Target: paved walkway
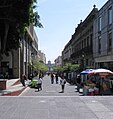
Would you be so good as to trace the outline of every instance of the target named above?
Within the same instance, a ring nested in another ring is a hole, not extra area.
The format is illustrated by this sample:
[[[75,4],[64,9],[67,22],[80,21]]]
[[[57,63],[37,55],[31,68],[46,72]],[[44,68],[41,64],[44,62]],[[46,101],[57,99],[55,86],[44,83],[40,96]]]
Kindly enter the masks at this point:
[[[77,92],[75,92],[75,86],[73,85],[69,85],[71,84],[66,83],[65,88],[65,92],[63,93],[59,93],[61,90],[61,85],[59,85],[59,82],[57,85],[54,79],[54,84],[51,84],[50,78],[51,77],[46,75],[43,79],[42,88],[44,89],[38,92],[36,92],[36,89],[32,88],[28,88],[19,96],[77,96],[80,94]],[[60,78],[59,79],[60,81]]]
[[[22,96],[14,97],[16,96],[10,97],[11,96],[6,97],[2,96],[1,98],[0,96],[0,118],[3,119],[113,119],[113,97],[108,97],[92,96],[88,97],[80,96]]]
[[[113,96],[80,96],[75,92],[74,91],[74,86],[70,86],[69,84],[66,84],[65,93],[57,93],[60,91],[60,87],[59,84],[50,84],[50,82],[49,77],[46,76],[43,80],[43,90],[39,92],[35,92],[35,89],[26,88],[20,96],[0,96],[0,119],[113,119]]]

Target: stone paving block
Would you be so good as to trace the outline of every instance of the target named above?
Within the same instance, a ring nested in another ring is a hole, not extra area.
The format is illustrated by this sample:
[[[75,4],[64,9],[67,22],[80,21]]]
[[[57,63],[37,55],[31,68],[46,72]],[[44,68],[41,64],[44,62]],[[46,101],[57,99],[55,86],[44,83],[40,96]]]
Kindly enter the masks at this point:
[[[32,118],[35,119],[33,118],[38,119],[36,118],[43,119],[48,119],[48,110],[46,109],[34,109],[36,110],[31,110],[28,114],[27,112],[26,118],[27,119],[28,116],[28,118]]]
[[[113,112],[106,112],[102,111],[104,112],[95,112],[95,113],[98,118],[99,119],[113,119]]]

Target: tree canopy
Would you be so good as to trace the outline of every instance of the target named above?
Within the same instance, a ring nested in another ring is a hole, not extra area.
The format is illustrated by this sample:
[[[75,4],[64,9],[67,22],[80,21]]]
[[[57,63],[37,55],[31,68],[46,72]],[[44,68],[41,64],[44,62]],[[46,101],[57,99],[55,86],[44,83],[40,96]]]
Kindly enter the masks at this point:
[[[78,69],[80,65],[79,64],[75,64],[67,63],[65,65],[56,67],[55,65],[54,69],[53,67],[54,71],[59,72],[66,72],[69,71],[67,72],[74,71],[78,70]]]
[[[25,29],[31,24],[32,24],[39,27],[43,27],[40,21],[40,17],[37,11],[35,10],[36,6],[36,0],[1,0],[0,3],[0,37],[1,45],[0,54],[4,54],[3,53],[7,54],[9,50],[16,49],[19,47],[19,40],[21,37],[21,35],[25,33]]]
[[[47,72],[48,68],[47,65],[44,64],[44,63],[37,60],[33,60],[33,69],[34,71]]]

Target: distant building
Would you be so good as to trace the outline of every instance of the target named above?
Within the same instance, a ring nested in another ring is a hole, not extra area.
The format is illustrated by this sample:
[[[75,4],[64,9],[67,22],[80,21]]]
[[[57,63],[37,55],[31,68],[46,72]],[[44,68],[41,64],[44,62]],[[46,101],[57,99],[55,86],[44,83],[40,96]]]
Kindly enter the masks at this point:
[[[53,70],[53,68],[55,64],[52,64],[51,61],[48,61],[47,65],[48,67],[48,72],[52,72]]]
[[[38,50],[38,60],[43,61],[44,64],[46,64],[46,57],[44,53],[42,52],[40,51],[42,50]]]
[[[55,60],[54,63],[55,61],[55,66],[62,66],[62,56],[58,56]]]

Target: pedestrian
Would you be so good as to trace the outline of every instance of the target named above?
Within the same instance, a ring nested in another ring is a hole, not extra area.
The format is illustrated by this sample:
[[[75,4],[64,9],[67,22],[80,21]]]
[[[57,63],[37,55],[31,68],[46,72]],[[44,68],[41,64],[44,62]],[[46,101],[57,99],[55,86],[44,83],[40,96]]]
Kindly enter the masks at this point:
[[[2,72],[0,74],[0,79],[4,79],[4,76]]]
[[[31,73],[29,76],[29,80],[31,80],[32,82],[33,77]]]
[[[55,76],[56,80],[56,84],[58,84],[58,76],[57,72]]]
[[[24,87],[25,85],[25,80],[27,80],[27,76],[24,74],[22,74],[21,82]]]
[[[54,82],[54,76],[52,72],[51,74],[51,84],[55,83]]]
[[[102,93],[102,95],[112,95],[112,93],[110,89],[110,82],[105,80],[104,80],[102,84],[102,90],[103,88]]]
[[[62,74],[60,81],[61,88],[61,92],[58,93],[64,93],[65,83],[66,85],[66,80],[65,80],[63,75]]]
[[[77,91],[78,93],[81,86],[81,79],[79,73],[77,76],[76,83],[77,87]]]
[[[37,86],[36,86],[38,91],[42,90],[42,78],[40,74],[38,78],[37,76]]]

